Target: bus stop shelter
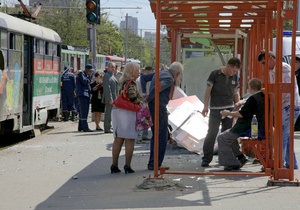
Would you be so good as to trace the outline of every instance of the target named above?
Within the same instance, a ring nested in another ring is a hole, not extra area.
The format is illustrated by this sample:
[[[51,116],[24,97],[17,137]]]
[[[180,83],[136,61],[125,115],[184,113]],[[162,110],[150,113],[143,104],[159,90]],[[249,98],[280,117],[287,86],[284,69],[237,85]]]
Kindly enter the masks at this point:
[[[244,141],[254,149],[258,157],[263,164],[264,170],[260,172],[202,172],[180,171],[166,171],[162,168],[158,172],[158,111],[158,99],[159,95],[158,91],[156,92],[155,131],[154,139],[155,143],[155,150],[154,177],[158,177],[164,174],[211,175],[232,176],[269,176],[269,184],[274,185],[277,183],[296,183],[298,186],[298,180],[294,178],[294,171],[293,167],[287,168],[283,168],[282,149],[282,93],[288,93],[291,95],[290,132],[290,165],[293,165],[294,137],[293,117],[294,109],[294,79],[289,83],[282,83],[282,74],[276,74],[275,83],[269,83],[268,69],[264,68],[258,63],[257,58],[261,50],[265,49],[267,58],[269,50],[276,52],[276,58],[282,58],[282,49],[283,29],[285,25],[290,24],[292,33],[291,36],[292,41],[291,56],[291,78],[295,78],[295,53],[298,0],[282,1],[284,0],[262,0],[244,1],[220,0],[208,1],[186,0],[149,0],[150,5],[156,19],[156,31],[159,32],[162,25],[165,26],[168,32],[168,38],[171,44],[171,62],[176,61],[181,61],[181,46],[185,43],[193,44],[190,40],[190,38],[208,39],[215,47],[218,52],[218,45],[226,45],[233,48],[234,56],[239,57],[242,61],[243,66],[240,77],[241,92],[245,93],[248,81],[255,76],[263,81],[266,95],[265,100],[266,120],[265,124],[266,136],[264,140],[260,141],[253,139]],[[282,59],[276,59],[276,72],[282,72]],[[156,57],[160,57],[160,42],[156,41]],[[159,71],[159,59],[156,59],[156,71]],[[160,33],[156,33],[156,40],[160,40]],[[274,47],[272,40],[276,37],[276,44]],[[159,81],[159,74],[156,74],[156,81]],[[267,59],[264,67],[268,67]]]

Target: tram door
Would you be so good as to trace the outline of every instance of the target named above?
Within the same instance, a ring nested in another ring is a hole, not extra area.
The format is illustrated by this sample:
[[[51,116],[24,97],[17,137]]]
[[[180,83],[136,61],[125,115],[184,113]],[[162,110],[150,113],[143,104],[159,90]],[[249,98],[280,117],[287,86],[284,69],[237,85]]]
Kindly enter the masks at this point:
[[[23,93],[23,126],[25,126],[32,125],[33,121],[32,116],[32,103],[33,79],[32,81],[33,73],[33,67],[32,63],[33,59],[33,50],[31,46],[33,46],[33,38],[28,36],[24,36],[24,62],[23,60],[24,66],[24,71],[23,88],[24,92]]]

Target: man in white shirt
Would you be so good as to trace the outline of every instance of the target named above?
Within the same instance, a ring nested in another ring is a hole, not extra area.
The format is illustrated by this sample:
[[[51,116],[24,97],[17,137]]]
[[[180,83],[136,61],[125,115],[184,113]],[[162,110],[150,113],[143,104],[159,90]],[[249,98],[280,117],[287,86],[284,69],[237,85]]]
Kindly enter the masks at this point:
[[[290,101],[291,95],[288,93],[283,93],[282,96],[282,129],[283,151],[283,155],[284,167],[289,168],[290,166],[289,154],[290,142]],[[271,83],[275,83],[276,59],[274,52],[270,51],[269,52],[268,68],[269,70],[269,82]],[[292,79],[296,80],[295,81],[294,92],[294,124],[300,113],[300,101],[296,79],[296,77]],[[286,63],[282,62],[282,83],[291,83],[291,67]],[[262,63],[263,66],[265,63],[265,52],[266,51],[262,50],[258,57],[258,61]],[[294,169],[298,169],[298,164],[296,159],[295,152],[294,154]]]

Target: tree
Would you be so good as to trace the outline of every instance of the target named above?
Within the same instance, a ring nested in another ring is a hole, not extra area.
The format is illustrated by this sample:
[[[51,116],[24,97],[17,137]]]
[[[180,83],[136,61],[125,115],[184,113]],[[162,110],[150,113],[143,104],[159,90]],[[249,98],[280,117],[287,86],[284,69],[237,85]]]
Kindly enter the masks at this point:
[[[58,7],[60,6],[48,7],[42,8],[42,13],[41,11],[39,15],[36,22],[39,24],[52,29],[56,31],[60,36],[62,40],[63,44],[68,45],[76,46],[80,46],[85,48],[89,47],[89,43],[87,39],[87,25],[85,17],[86,13],[85,7],[81,5],[79,0],[71,0],[67,2],[66,7]]]
[[[124,44],[122,35],[120,34],[117,26],[108,20],[108,18],[106,15],[102,15],[101,18],[100,23],[101,24],[97,26],[97,52],[101,54],[118,55],[122,55],[123,53],[123,48]]]
[[[76,47],[80,47],[83,49],[89,49],[89,41],[87,37],[87,28],[91,27],[86,22],[86,10],[85,5],[79,0],[71,0],[63,2],[58,1],[56,5],[53,5],[55,1],[51,1],[51,3],[45,4],[39,14],[36,20],[29,20],[32,22],[52,29],[60,35],[63,45],[70,45]],[[97,45],[96,49],[97,53],[102,54],[125,56],[124,54],[125,42],[125,38],[124,33],[121,33],[117,25],[108,20],[108,16],[102,13],[99,25],[95,25],[96,29],[96,39]],[[154,52],[153,47],[149,45],[137,35],[129,31],[128,38],[127,57],[141,59],[143,64],[151,63],[150,60],[155,58],[150,56],[150,52]],[[0,8],[0,12],[6,10],[10,14],[15,14],[22,13],[22,7],[16,8]],[[33,8],[31,12],[33,13],[36,8]],[[151,49],[147,48],[151,47]]]

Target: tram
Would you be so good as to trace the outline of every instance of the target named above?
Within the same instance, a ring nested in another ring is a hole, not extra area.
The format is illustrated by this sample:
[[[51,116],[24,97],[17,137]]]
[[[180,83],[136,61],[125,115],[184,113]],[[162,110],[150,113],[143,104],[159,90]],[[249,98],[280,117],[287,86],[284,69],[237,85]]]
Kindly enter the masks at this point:
[[[55,31],[0,12],[0,37],[1,35],[0,52],[0,134],[13,133],[20,133],[34,129],[34,126],[46,125],[48,117],[54,116],[59,113],[60,105],[60,92],[61,54],[61,38]]]
[[[105,66],[107,69],[108,63],[113,62],[118,66],[120,67],[124,65],[124,63],[125,59],[123,57],[117,56],[106,55]]]
[[[89,56],[88,52],[71,49],[62,49],[62,56],[61,54],[62,59],[62,63],[61,67],[63,71],[64,66],[70,66],[72,73],[76,73],[81,70],[84,70],[85,66],[89,61]],[[105,68],[105,55],[100,54],[96,54],[96,70],[99,71],[103,71]]]

